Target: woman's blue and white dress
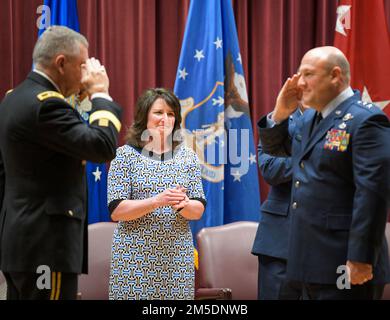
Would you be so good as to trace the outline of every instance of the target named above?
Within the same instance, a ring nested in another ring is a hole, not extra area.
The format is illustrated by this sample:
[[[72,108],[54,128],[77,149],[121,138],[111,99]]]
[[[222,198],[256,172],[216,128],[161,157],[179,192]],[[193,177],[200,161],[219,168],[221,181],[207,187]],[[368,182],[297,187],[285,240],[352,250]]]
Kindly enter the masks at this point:
[[[133,221],[120,221],[115,230],[113,237],[109,292],[110,299],[194,299],[194,259],[192,234],[187,220],[169,206],[164,206]],[[132,146],[125,145],[117,149],[116,158],[112,161],[108,176],[108,204],[115,200],[128,199],[144,199],[152,197],[169,188],[174,188],[178,185],[187,188],[187,196],[191,199],[205,199],[202,185],[199,161],[195,151],[181,145],[172,157],[166,160],[158,160],[143,154]]]

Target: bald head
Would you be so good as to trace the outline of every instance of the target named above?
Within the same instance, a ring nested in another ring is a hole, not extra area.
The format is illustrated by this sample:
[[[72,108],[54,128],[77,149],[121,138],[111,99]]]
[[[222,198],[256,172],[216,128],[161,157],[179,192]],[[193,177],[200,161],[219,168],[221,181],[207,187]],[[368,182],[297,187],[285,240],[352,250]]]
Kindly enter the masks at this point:
[[[339,49],[335,47],[331,46],[325,46],[321,47],[318,47],[310,50],[305,54],[304,58],[307,57],[323,62],[325,68],[330,71],[335,67],[339,67],[341,71],[341,78],[345,86],[349,86],[350,80],[350,66],[348,61],[343,52]]]
[[[326,105],[343,91],[349,87],[350,77],[350,68],[347,60],[343,53],[338,48],[327,46],[325,47],[319,47],[309,50],[302,59],[299,71],[300,75],[298,81],[297,86],[300,90],[302,94],[302,102],[319,111],[321,111]]]

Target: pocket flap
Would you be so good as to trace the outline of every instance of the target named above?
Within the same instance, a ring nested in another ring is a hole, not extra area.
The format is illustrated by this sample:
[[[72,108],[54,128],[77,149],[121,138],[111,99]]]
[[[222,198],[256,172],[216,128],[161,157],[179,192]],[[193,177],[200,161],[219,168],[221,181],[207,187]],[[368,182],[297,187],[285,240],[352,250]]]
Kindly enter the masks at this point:
[[[46,199],[45,204],[46,211],[48,215],[61,215],[66,216],[70,218],[73,218],[82,220],[85,216],[83,208],[83,204],[82,200],[76,197],[54,197],[56,198],[51,197]]]
[[[289,203],[285,201],[282,201],[269,199],[265,201],[261,207],[261,210],[267,213],[278,215],[286,216],[288,215]]]

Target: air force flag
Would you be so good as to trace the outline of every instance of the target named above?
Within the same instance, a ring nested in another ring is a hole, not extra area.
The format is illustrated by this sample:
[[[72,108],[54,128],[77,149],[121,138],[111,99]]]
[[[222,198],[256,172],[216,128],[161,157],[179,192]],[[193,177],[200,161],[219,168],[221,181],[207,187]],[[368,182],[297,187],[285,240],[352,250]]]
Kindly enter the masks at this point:
[[[207,200],[206,210],[201,220],[192,222],[191,226],[194,235],[203,227],[215,226],[242,220],[258,221],[260,209],[258,174],[247,93],[231,0],[192,0],[190,6],[174,90],[182,104],[182,123],[186,144],[196,151],[202,164],[202,177]]]

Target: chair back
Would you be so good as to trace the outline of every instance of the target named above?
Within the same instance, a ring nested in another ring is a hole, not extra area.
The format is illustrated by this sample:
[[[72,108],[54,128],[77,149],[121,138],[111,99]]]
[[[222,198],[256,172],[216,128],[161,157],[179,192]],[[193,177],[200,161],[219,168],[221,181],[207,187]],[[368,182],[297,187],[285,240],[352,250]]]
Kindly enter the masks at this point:
[[[109,280],[111,257],[111,250],[113,233],[117,224],[112,222],[101,222],[99,223],[95,223],[88,226],[88,274],[82,274],[79,278],[79,291],[82,300],[108,300]]]
[[[389,260],[390,258],[390,223],[388,222],[386,223],[385,236],[386,236],[389,253]],[[382,297],[382,300],[390,300],[390,284],[386,284],[384,290]]]
[[[245,299],[257,299],[258,269],[258,261],[257,257],[251,254],[251,250],[257,229],[259,223],[245,221],[241,221],[215,227],[204,228],[197,234],[197,241],[199,252],[199,268],[198,272],[200,288],[230,288],[232,291],[232,299],[238,300]]]

